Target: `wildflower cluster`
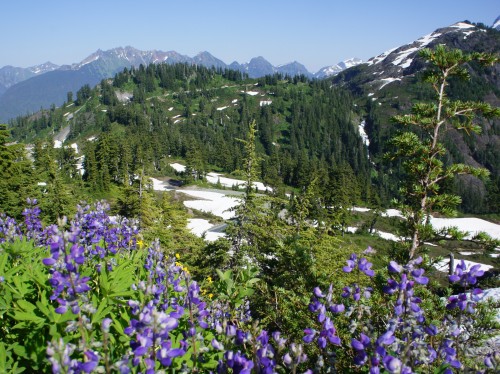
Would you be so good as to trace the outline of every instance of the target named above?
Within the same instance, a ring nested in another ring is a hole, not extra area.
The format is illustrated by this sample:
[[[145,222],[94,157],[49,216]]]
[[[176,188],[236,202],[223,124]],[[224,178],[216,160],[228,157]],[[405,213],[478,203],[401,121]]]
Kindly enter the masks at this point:
[[[19,237],[26,238],[46,253],[40,263],[45,272],[42,281],[48,280],[47,295],[32,304],[26,301],[19,304],[34,311],[36,302],[50,320],[41,336],[52,336],[44,348],[44,355],[53,373],[130,372],[152,373],[161,371],[230,373],[329,372],[346,368],[338,365],[338,356],[347,354],[354,366],[372,373],[405,373],[439,367],[443,370],[463,369],[463,348],[468,338],[467,329],[472,326],[476,303],[481,291],[477,289],[448,298],[447,307],[449,313],[440,324],[427,322],[417,288],[428,284],[420,258],[403,265],[391,261],[387,267],[389,277],[383,291],[391,312],[374,322],[370,304],[374,295],[379,289],[372,286],[375,273],[368,258],[352,254],[343,269],[355,281],[346,286],[337,294],[333,284],[325,292],[319,287],[314,288],[309,310],[315,315],[315,326],[305,329],[302,344],[292,341],[279,332],[267,332],[250,315],[248,301],[234,284],[231,272],[218,272],[220,280],[205,279],[202,288],[178,255],[172,258],[166,255],[157,241],[145,245],[136,229],[126,220],[115,221],[106,215],[107,205],[80,206],[75,217],[43,228],[38,219],[39,210],[35,201],[30,201],[24,215],[24,223],[20,224],[6,217],[0,217],[0,238],[5,242],[12,242]],[[449,279],[466,290],[475,284],[482,271],[477,267],[467,268],[462,261]],[[483,364],[489,368],[499,368],[499,355],[489,354]],[[12,277],[0,274],[0,292],[12,288]],[[315,362],[305,353],[313,343]],[[248,287],[254,281],[249,274],[244,287]],[[348,341],[344,341],[345,326],[349,334]],[[31,319],[41,326],[40,316]],[[218,291],[232,289],[222,296]],[[18,313],[18,318],[27,318],[26,314]]]
[[[450,372],[452,368],[463,369],[463,364],[459,358],[459,348],[466,345],[468,337],[463,328],[473,324],[474,308],[481,290],[475,289],[468,294],[464,293],[450,297],[446,306],[448,310],[457,309],[461,311],[459,318],[447,314],[438,326],[427,322],[424,311],[421,306],[422,299],[415,294],[417,285],[426,285],[430,280],[424,276],[424,269],[418,267],[423,263],[421,256],[402,266],[392,260],[388,266],[388,272],[391,276],[383,288],[383,292],[391,297],[392,312],[386,322],[384,330],[375,329],[362,307],[357,306],[358,313],[353,314],[353,306],[346,308],[344,304],[338,304],[332,301],[332,285],[326,295],[317,287],[308,309],[318,315],[318,320],[323,326],[319,333],[312,329],[306,329],[303,340],[309,344],[316,338],[319,347],[323,350],[317,365],[324,364],[324,359],[335,357],[326,344],[341,345],[340,340],[334,334],[335,330],[330,316],[343,313],[351,318],[350,332],[354,335],[350,343],[354,364],[358,366],[367,366],[370,373],[379,373],[384,370],[389,373],[412,373],[416,367],[428,367],[432,364]],[[454,274],[449,277],[451,282],[455,282],[465,287],[476,284],[477,278],[484,274],[477,265],[468,270],[463,260],[457,267]],[[369,262],[364,258],[359,258],[353,253],[343,269],[345,273],[357,271],[370,277],[374,275]],[[370,298],[371,287],[367,287],[363,289],[356,283],[343,289],[342,297],[352,299],[359,304],[360,300]],[[495,361],[490,354],[485,360],[485,366],[493,367]]]

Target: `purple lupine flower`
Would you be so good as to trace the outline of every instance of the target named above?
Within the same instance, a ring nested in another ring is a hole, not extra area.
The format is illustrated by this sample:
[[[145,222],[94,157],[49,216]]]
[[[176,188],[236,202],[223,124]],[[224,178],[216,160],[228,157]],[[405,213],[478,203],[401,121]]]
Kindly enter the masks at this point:
[[[174,358],[182,356],[187,352],[181,348],[172,348],[172,344],[169,340],[167,341],[162,341],[160,345],[160,349],[156,353],[156,358],[160,361],[161,365],[167,367],[171,366]]]
[[[389,265],[388,266],[388,271],[392,273],[401,273],[403,269],[403,267],[395,262],[396,261],[390,261]]]
[[[315,287],[313,290],[314,295],[319,298],[322,298],[326,296],[324,295],[319,287]]]
[[[351,339],[351,346],[356,352],[356,354],[354,358],[354,363],[359,366],[363,365],[366,361],[367,361],[368,357],[366,350],[371,346],[371,342],[370,338],[366,335],[362,333],[360,334],[360,338],[359,340],[354,338]]]
[[[316,331],[316,330],[309,328],[308,328],[304,330],[305,335],[306,334],[303,338],[304,342],[309,343],[311,343],[313,340],[317,332]]]
[[[272,336],[277,345],[278,349],[278,350],[282,350],[285,346],[287,339],[281,337],[281,333],[278,331],[276,331],[272,333]]]
[[[398,373],[401,371],[402,367],[402,361],[397,358],[390,355],[387,355],[383,360],[383,364],[386,370],[390,373]]]

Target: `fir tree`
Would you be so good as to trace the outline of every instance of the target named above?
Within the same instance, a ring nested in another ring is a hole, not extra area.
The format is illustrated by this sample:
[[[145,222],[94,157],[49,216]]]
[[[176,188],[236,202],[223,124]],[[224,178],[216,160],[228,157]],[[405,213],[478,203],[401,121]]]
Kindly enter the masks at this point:
[[[491,65],[498,62],[499,58],[483,53],[464,54],[461,50],[451,50],[441,45],[432,50],[427,49],[421,50],[421,56],[431,63],[433,67],[424,75],[424,81],[432,85],[435,95],[435,101],[430,103],[418,103],[413,106],[411,114],[397,116],[392,119],[397,123],[416,126],[419,132],[403,132],[392,139],[391,143],[396,150],[387,155],[390,159],[401,159],[405,177],[401,191],[400,207],[406,218],[406,229],[411,241],[408,250],[408,258],[413,258],[422,241],[425,232],[429,232],[427,218],[433,211],[450,214],[460,202],[460,196],[441,192],[441,187],[443,182],[460,174],[468,174],[478,177],[485,177],[489,174],[486,169],[460,164],[445,165],[443,160],[446,150],[442,142],[442,136],[447,129],[452,128],[470,133],[478,133],[482,130],[475,120],[479,115],[488,118],[500,115],[500,109],[483,102],[479,102],[452,100],[447,97],[446,90],[450,78],[469,79],[469,74],[464,64],[474,60],[484,65]]]

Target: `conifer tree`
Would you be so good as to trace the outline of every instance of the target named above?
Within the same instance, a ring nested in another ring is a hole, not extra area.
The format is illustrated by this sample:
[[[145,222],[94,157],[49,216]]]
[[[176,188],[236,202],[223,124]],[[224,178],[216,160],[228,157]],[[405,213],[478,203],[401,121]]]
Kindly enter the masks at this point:
[[[235,215],[235,219],[229,226],[227,232],[232,244],[233,255],[229,266],[234,269],[240,266],[244,261],[254,258],[257,254],[257,242],[259,238],[264,238],[262,230],[269,230],[270,228],[263,227],[262,223],[266,218],[266,214],[260,201],[256,195],[253,183],[257,178],[257,165],[259,160],[256,153],[255,147],[256,135],[257,131],[255,120],[249,123],[249,129],[245,140],[239,139],[244,145],[245,156],[244,157],[245,191],[241,204],[234,208]]]
[[[19,144],[10,143],[10,133],[6,125],[0,124],[0,212],[6,212],[10,217],[20,218],[27,197],[38,197],[34,189],[34,180],[35,176],[33,172],[32,164],[27,157],[23,145]]]
[[[482,53],[467,54],[460,50],[450,49],[441,45],[432,50],[423,48],[420,55],[432,64],[424,76],[424,81],[432,85],[435,95],[435,101],[428,103],[418,103],[413,106],[411,114],[395,116],[392,121],[406,125],[414,125],[421,135],[414,132],[404,132],[394,137],[391,142],[395,150],[387,155],[391,160],[400,159],[405,173],[405,179],[400,189],[401,195],[400,207],[406,218],[407,235],[410,239],[408,250],[408,258],[413,258],[422,242],[425,232],[429,232],[429,224],[427,219],[431,212],[452,213],[461,200],[459,196],[441,192],[441,184],[459,174],[468,174],[478,177],[487,177],[488,170],[463,164],[445,165],[443,160],[446,150],[442,142],[443,134],[451,128],[469,133],[478,133],[482,130],[475,120],[479,116],[489,118],[500,115],[500,109],[483,102],[451,100],[445,95],[450,78],[469,79],[469,74],[464,64],[474,60],[484,65],[492,65],[499,62],[498,57]]]

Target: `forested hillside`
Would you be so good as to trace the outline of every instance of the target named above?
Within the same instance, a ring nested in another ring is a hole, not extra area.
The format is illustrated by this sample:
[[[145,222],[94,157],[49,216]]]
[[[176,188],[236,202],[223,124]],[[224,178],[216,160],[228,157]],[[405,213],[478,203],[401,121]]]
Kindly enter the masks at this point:
[[[414,102],[428,102],[432,100],[434,93],[431,86],[422,82],[427,65],[425,60],[419,56],[418,52],[422,47],[434,48],[439,45],[445,45],[471,53],[475,52],[500,53],[500,32],[495,29],[466,22],[462,22],[438,30],[415,41],[375,57],[366,63],[340,73],[332,79],[333,84],[344,88],[350,91],[361,112],[365,112],[366,124],[366,131],[370,140],[369,152],[377,172],[377,183],[384,194],[394,196],[397,183],[401,178],[399,165],[389,163],[384,158],[384,154],[391,151],[388,140],[404,128],[391,120],[392,116],[409,111]],[[451,127],[446,133],[444,140],[448,153],[446,157],[448,163],[459,162],[474,166],[485,166],[491,173],[489,180],[483,181],[469,176],[457,178],[446,187],[462,196],[461,211],[469,213],[485,213],[498,212],[500,208],[500,121],[496,119],[479,119],[474,119],[481,127],[482,131],[478,134],[457,131]],[[447,88],[450,99],[465,101],[483,101],[495,106],[500,105],[499,65],[482,66],[474,61],[464,65],[471,79],[464,81],[456,77],[451,79]]]
[[[71,166],[77,162],[63,159],[84,156],[83,183],[93,191],[109,191],[110,183],[127,187],[141,168],[149,175],[161,176],[172,172],[167,163],[174,158],[184,159],[189,167],[201,177],[206,171],[215,170],[237,174],[242,168],[243,146],[240,140],[245,138],[249,121],[255,120],[257,124],[257,152],[260,158],[258,178],[272,187],[304,188],[316,177],[321,178],[324,195],[330,196],[334,184],[339,183],[334,175],[347,173],[346,181],[351,184],[353,199],[367,199],[371,198],[370,166],[366,147],[359,133],[360,118],[356,115],[354,104],[349,92],[332,87],[327,81],[310,81],[304,77],[270,76],[256,80],[244,77],[239,71],[209,69],[184,64],[174,65],[151,65],[130,70],[126,69],[111,80],[105,80],[93,89],[86,85],[77,92],[75,100],[69,100],[63,107],[16,119],[10,126],[14,138],[20,141],[37,144],[48,151],[52,144],[52,137],[69,125],[69,133],[64,145],[76,143],[81,153],[72,155],[72,149],[66,147],[54,152],[54,157]],[[73,170],[67,170],[70,175],[79,175]],[[48,142],[48,148],[39,142]],[[38,151],[34,157],[38,162]]]

